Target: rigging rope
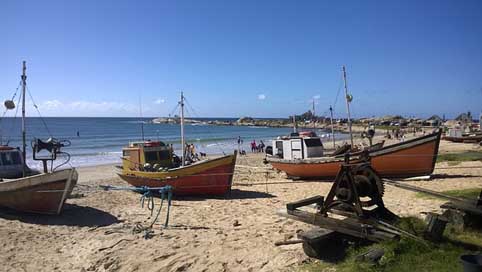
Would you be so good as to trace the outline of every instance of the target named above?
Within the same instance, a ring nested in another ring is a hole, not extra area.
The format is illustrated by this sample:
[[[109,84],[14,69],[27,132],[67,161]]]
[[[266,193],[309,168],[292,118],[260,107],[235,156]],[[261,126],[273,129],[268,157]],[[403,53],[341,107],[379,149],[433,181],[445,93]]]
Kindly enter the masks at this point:
[[[26,86],[27,91],[29,95],[35,109],[36,109],[41,120],[50,137],[53,137],[44,119],[41,114],[39,109],[33,98],[33,97],[30,92],[29,88]]]
[[[2,121],[6,114],[9,109],[7,108],[6,107],[3,113],[1,118],[0,119],[0,145],[3,144],[3,125]],[[16,89],[13,95],[11,100],[14,101],[15,97],[17,94],[18,90],[20,87],[22,81],[20,81],[19,84]],[[7,143],[9,142],[8,140]]]
[[[15,111],[14,118],[13,116],[14,120],[11,123],[11,127],[10,131],[14,131],[15,123],[16,118],[17,118],[19,107],[17,106]],[[19,95],[18,98],[17,104],[18,106],[20,103],[20,101],[22,97],[22,95]],[[7,146],[8,144],[10,140],[8,140],[7,142]]]
[[[100,186],[104,191],[115,190],[134,191],[142,194],[140,201],[141,202],[141,206],[143,209],[145,200],[147,199],[147,207],[151,214],[149,215],[152,217],[155,206],[154,197],[154,192],[159,193],[161,197],[161,202],[158,210],[155,217],[148,226],[142,226],[141,224],[137,224],[132,231],[136,233],[144,232],[143,238],[148,239],[152,237],[153,232],[152,228],[157,221],[161,212],[165,200],[167,200],[167,209],[165,222],[163,227],[167,228],[169,222],[170,210],[172,199],[173,192],[173,187],[168,185],[161,187],[150,187],[146,186],[138,187],[126,187],[104,186]]]
[[[340,79],[339,84],[338,91],[337,89],[337,94],[335,98],[335,100],[333,104],[333,110],[334,112],[337,102],[341,89],[343,81],[343,75]]]
[[[220,144],[216,139],[212,133],[208,130],[207,129],[207,133],[211,136],[214,141],[216,145],[223,154],[224,155],[226,155],[225,151],[220,147],[224,145],[222,144]],[[196,117],[200,119],[201,118],[194,109],[188,100],[185,97],[185,102],[186,104],[191,110]]]

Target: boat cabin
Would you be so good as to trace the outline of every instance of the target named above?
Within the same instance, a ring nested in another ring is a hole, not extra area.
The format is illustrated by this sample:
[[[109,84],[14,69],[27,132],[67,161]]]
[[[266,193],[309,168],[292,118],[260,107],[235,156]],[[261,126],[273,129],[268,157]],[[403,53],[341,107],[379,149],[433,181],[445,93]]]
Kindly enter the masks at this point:
[[[319,157],[323,157],[323,145],[320,137],[318,137],[315,133],[310,131],[310,132],[291,133],[291,136],[279,137],[273,141],[273,148],[272,155],[286,160],[303,159]]]
[[[173,151],[172,146],[168,145],[161,141],[143,141],[141,142],[131,142],[128,147],[123,148],[123,153],[122,157],[124,169],[158,171],[161,169],[176,167],[177,161]]]
[[[22,154],[19,149],[7,146],[0,146],[0,179],[5,178],[18,178],[23,176],[23,163]]]

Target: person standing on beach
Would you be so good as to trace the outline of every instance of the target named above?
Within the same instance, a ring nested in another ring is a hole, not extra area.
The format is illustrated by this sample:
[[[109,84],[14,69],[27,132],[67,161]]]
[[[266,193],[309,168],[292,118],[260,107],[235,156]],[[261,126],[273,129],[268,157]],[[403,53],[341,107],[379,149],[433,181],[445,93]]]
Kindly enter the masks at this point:
[[[258,149],[259,149],[258,152],[264,153],[265,144],[264,143],[261,139],[260,142]]]
[[[242,151],[241,150],[241,146],[242,142],[241,136],[238,136],[237,142],[238,146],[238,152]]]
[[[251,143],[251,148],[252,152],[255,152],[257,149],[256,141],[254,139]]]

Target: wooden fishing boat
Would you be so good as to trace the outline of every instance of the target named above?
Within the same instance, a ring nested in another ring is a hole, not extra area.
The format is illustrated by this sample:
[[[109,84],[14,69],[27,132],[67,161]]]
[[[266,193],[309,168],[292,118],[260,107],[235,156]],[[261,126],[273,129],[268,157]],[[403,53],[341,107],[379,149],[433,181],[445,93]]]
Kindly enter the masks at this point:
[[[482,142],[482,132],[478,131],[473,132],[469,133],[466,133],[459,129],[450,129],[447,134],[442,137],[443,140],[460,143],[477,143]]]
[[[135,143],[136,147],[124,148],[123,165],[119,170],[118,175],[124,180],[130,184],[137,187],[143,186],[154,187],[161,187],[167,185],[172,186],[174,195],[222,195],[230,191],[236,159],[236,152],[232,155],[223,156],[218,158],[202,160],[193,163],[189,165],[173,167],[175,161],[157,160],[146,160],[146,152],[152,157],[153,152],[157,152],[160,155],[166,154],[162,142],[146,142],[146,144],[153,145],[157,145],[158,147],[150,147],[147,152],[144,144]],[[145,164],[162,166],[157,170],[152,168],[146,169]],[[139,163],[135,162],[136,157],[141,159]],[[167,158],[172,157],[171,153]]]
[[[60,214],[64,205],[65,201],[72,191],[78,179],[78,175],[76,170],[74,168],[56,171],[51,173],[46,173],[0,182],[0,206],[7,207],[19,211],[24,212],[46,214]]]
[[[184,102],[184,97],[181,93],[181,138],[182,154],[181,158],[175,155],[172,146],[166,144],[161,141],[146,141],[130,143],[128,147],[123,148],[122,165],[117,167],[119,177],[134,186],[161,187],[167,185],[172,186],[174,195],[223,195],[230,191],[232,182],[237,153],[216,158],[199,160],[194,154],[190,153],[184,142],[183,124],[184,119],[183,108]]]
[[[33,159],[42,161],[45,173],[41,174],[37,171],[28,168],[26,161],[26,141],[25,114],[26,64],[24,60],[23,64],[22,85],[22,150],[6,146],[0,146],[0,186],[0,206],[10,208],[18,211],[25,212],[47,214],[60,214],[66,200],[76,184],[78,178],[78,174],[75,168],[60,170],[55,169],[69,162],[70,156],[66,152],[61,152],[61,148],[67,145],[68,141],[59,141],[52,138],[45,142],[36,139],[32,142],[33,152]],[[67,154],[67,160],[60,165],[48,171],[47,162],[55,160],[60,153]],[[15,107],[15,103],[11,100],[5,102],[8,111]],[[40,151],[43,151],[39,158]]]
[[[403,142],[368,151],[372,166],[378,172],[381,177],[402,178],[429,175],[433,172],[435,165],[441,134],[440,129],[439,131],[420,137]],[[286,159],[275,156],[267,156],[266,160],[275,168],[286,173],[289,177],[304,178],[331,178],[335,177],[343,161],[343,156],[336,156],[332,157],[328,156],[311,158],[300,158]],[[351,162],[355,162],[362,157],[356,155],[351,157]]]

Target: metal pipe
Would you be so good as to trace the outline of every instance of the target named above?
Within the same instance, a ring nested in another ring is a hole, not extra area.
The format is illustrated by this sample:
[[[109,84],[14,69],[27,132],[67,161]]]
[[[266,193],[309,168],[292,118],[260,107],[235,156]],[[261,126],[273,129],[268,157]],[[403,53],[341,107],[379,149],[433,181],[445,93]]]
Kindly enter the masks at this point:
[[[333,148],[336,149],[335,140],[334,130],[333,119],[333,110],[331,106],[330,107],[330,116],[331,128],[332,136],[333,144]]]
[[[181,162],[183,167],[185,164],[185,148],[184,129],[184,98],[182,90],[181,92],[180,106],[181,120],[180,118],[181,136],[181,146],[182,158]]]

